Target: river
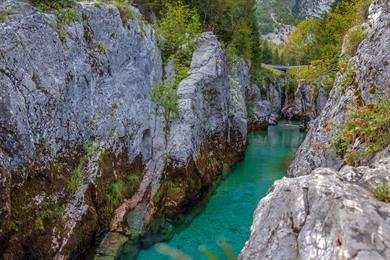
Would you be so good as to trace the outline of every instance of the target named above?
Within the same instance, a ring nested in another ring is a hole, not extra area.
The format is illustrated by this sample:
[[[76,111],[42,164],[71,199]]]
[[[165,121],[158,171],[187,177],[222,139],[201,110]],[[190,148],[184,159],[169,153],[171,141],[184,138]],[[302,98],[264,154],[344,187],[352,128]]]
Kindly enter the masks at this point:
[[[219,259],[227,259],[226,254],[218,244],[218,241],[225,241],[225,251],[228,246],[233,250],[234,254],[238,254],[249,237],[250,228],[254,211],[260,199],[265,196],[267,191],[275,180],[282,178],[285,174],[289,163],[298,147],[303,140],[304,134],[299,131],[299,122],[282,121],[276,126],[270,126],[268,130],[250,133],[249,138],[249,145],[243,161],[239,162],[219,185],[200,214],[184,229],[178,233],[169,241],[165,245],[178,250],[193,259],[209,259],[199,250],[199,246],[205,250],[210,252]],[[160,253],[161,246],[154,246],[139,253],[137,260],[162,260],[171,258]],[[168,250],[173,254],[173,250]]]

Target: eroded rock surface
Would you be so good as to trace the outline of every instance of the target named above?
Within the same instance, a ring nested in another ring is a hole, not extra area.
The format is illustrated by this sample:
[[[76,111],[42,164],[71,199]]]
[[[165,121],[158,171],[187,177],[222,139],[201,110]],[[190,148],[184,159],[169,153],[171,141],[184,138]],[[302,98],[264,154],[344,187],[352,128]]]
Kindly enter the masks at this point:
[[[325,107],[327,99],[327,95],[323,88],[308,84],[304,81],[301,81],[298,86],[294,94],[294,98],[287,103],[282,109],[282,113],[286,118],[291,119],[306,120],[310,121],[313,120],[319,116],[323,108]]]
[[[134,19],[123,21],[117,8],[107,6],[95,7],[93,3],[83,2],[77,5],[80,22],[72,22],[60,29],[56,15],[40,12],[27,3],[16,1],[0,2],[0,8],[14,11],[5,22],[0,22],[0,46],[1,140],[0,155],[1,173],[1,206],[2,227],[0,252],[6,257],[23,257],[24,252],[30,257],[41,256],[62,258],[84,250],[78,245],[87,245],[92,239],[98,226],[102,228],[107,224],[100,223],[107,220],[105,209],[111,183],[122,182],[134,172],[133,180],[140,178],[136,172],[142,171],[143,163],[151,158],[154,130],[153,105],[147,96],[153,84],[162,79],[162,63],[156,35],[149,25],[143,23],[139,13],[134,9]],[[40,205],[28,208],[37,197],[41,198]],[[55,214],[63,211],[62,215],[54,220]],[[18,228],[12,228],[15,222],[20,223]]]
[[[386,156],[369,167],[365,166],[354,168],[347,165],[338,172],[328,168],[319,168],[315,170],[308,176],[293,178],[285,178],[276,182],[271,188],[268,195],[261,201],[256,211],[250,237],[240,255],[240,259],[390,259],[390,204],[375,199],[371,190],[374,186],[386,181],[390,181],[390,157]]]

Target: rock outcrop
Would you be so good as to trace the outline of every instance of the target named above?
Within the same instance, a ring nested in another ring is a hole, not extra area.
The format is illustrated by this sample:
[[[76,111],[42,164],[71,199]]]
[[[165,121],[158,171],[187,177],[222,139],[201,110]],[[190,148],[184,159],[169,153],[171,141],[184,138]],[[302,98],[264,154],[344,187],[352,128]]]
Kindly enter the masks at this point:
[[[107,198],[112,191],[111,182],[120,184],[130,193],[130,185],[136,186],[145,161],[151,159],[152,147],[151,139],[154,133],[153,105],[147,96],[153,84],[162,79],[162,63],[156,35],[149,25],[143,23],[136,9],[132,10],[135,19],[122,20],[119,10],[113,7],[103,6],[99,8],[92,3],[84,2],[76,6],[81,22],[61,23],[54,14],[42,13],[26,3],[18,1],[0,2],[0,9],[14,10],[5,22],[0,22],[1,41],[0,45],[1,137],[0,155],[1,175],[0,203],[2,223],[0,238],[0,252],[5,258],[22,257],[50,257],[62,258],[82,252],[92,240],[97,230],[106,228],[108,208],[114,206]],[[128,177],[134,180],[132,184],[127,182]]]
[[[248,87],[246,91],[246,101],[248,112],[248,125],[250,129],[257,130],[266,129],[270,125],[275,125],[282,115],[282,108],[286,104],[288,104],[290,98],[286,92],[289,79],[286,75],[274,76],[272,79],[263,79],[260,88],[257,84],[253,84]]]
[[[285,178],[276,182],[271,188],[269,193],[260,203],[256,211],[250,237],[240,255],[240,259],[390,259],[390,204],[377,200],[372,193],[371,189],[384,181],[390,181],[390,158],[388,153],[387,157],[383,158],[369,167],[365,166],[355,168],[347,166],[338,172],[328,168],[320,168],[313,171],[311,175],[294,178]]]
[[[292,100],[288,100],[286,105],[282,108],[282,113],[285,118],[290,119],[306,120],[310,121],[313,120],[319,116],[323,108],[325,107],[327,99],[327,95],[324,89],[320,87],[314,85],[308,84],[304,81],[299,82],[299,83]]]
[[[302,17],[311,17],[318,18],[326,12],[330,10],[333,3],[337,1],[334,0],[292,0],[292,4],[293,8],[297,11],[298,15]]]

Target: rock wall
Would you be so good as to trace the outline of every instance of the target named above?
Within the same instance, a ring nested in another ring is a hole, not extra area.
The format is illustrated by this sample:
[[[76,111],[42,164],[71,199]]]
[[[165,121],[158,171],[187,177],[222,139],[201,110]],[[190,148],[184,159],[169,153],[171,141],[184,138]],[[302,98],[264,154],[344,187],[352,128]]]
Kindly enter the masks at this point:
[[[114,256],[119,248],[129,237],[138,238],[144,234],[165,231],[167,227],[165,220],[185,213],[210,191],[215,183],[230,166],[242,157],[247,143],[247,115],[244,96],[249,82],[249,64],[241,60],[230,74],[222,46],[211,32],[203,34],[194,53],[189,75],[178,87],[179,116],[172,123],[166,139],[162,119],[155,115],[155,107],[148,96],[152,86],[162,80],[162,63],[155,32],[144,22],[137,9],[131,9],[133,19],[126,20],[116,7],[108,5],[97,6],[92,2],[82,2],[76,5],[81,21],[62,24],[54,13],[41,13],[27,3],[12,0],[0,2],[0,9],[13,10],[4,22],[0,22],[0,93],[0,123],[0,213],[2,221],[0,225],[0,254],[6,259],[33,257],[63,259],[79,256],[95,242],[104,238],[99,251],[104,255]],[[112,240],[116,240],[116,248],[110,248]]]
[[[390,181],[390,161],[389,146],[370,160],[363,162],[364,166],[357,167],[343,166],[346,165],[330,146],[330,140],[341,130],[333,126],[344,124],[350,106],[356,104],[358,99],[363,99],[366,104],[376,104],[383,98],[389,98],[390,86],[387,82],[389,77],[390,67],[388,62],[390,55],[389,49],[384,47],[390,38],[390,8],[387,1],[377,0],[371,4],[369,18],[366,26],[370,28],[367,38],[359,46],[356,56],[350,60],[350,65],[355,65],[357,69],[354,81],[343,92],[342,88],[344,75],[340,72],[337,77],[329,99],[320,116],[314,121],[289,170],[289,175],[296,178],[284,178],[273,185],[265,198],[261,200],[255,213],[250,237],[240,255],[240,259],[386,259],[390,258],[389,235],[390,227],[389,223],[390,205],[376,198],[373,188],[382,183]],[[370,93],[369,88],[374,85],[378,91]]]
[[[326,12],[330,10],[333,3],[337,1],[334,0],[293,0],[292,3],[293,8],[297,11],[300,16],[305,17],[313,17],[318,18]]]
[[[327,98],[327,94],[323,88],[314,85],[308,84],[304,81],[300,81],[294,95],[294,97],[289,99],[284,106],[281,111],[284,117],[288,119],[292,119],[305,120],[310,121],[316,119],[320,114],[326,104]]]
[[[140,20],[140,16],[134,8],[135,19],[123,21],[117,8],[105,6],[98,8],[92,3],[83,2],[76,7],[82,20],[78,23],[70,23],[60,30],[58,18],[53,14],[39,12],[27,3],[16,1],[0,2],[0,9],[12,10],[16,13],[8,16],[7,21],[0,23],[1,41],[0,45],[1,137],[0,157],[1,171],[1,212],[2,224],[0,238],[0,252],[6,258],[21,257],[52,257],[61,258],[81,252],[90,242],[98,229],[104,229],[108,212],[102,210],[110,204],[105,195],[111,191],[110,183],[122,183],[127,187],[126,178],[139,179],[145,161],[149,160],[153,149],[150,140],[156,131],[152,115],[153,105],[148,96],[151,86],[162,79],[162,63],[155,32]]]

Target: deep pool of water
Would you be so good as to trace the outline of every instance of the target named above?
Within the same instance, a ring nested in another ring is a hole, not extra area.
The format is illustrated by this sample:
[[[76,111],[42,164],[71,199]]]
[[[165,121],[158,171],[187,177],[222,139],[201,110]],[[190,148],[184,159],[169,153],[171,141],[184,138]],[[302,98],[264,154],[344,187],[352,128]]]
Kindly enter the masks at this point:
[[[199,246],[205,247],[220,259],[227,259],[222,249],[218,245],[217,240],[225,240],[237,255],[249,237],[250,228],[254,211],[259,201],[265,194],[275,180],[283,177],[287,170],[288,165],[298,147],[303,140],[304,134],[299,131],[298,122],[282,121],[276,126],[270,126],[268,131],[252,132],[249,137],[249,145],[243,161],[237,164],[234,168],[220,184],[210,198],[202,212],[185,229],[178,233],[166,244],[170,247],[178,249],[194,259],[207,259],[207,257],[198,250]],[[136,260],[163,260],[171,258],[160,253],[155,246],[141,251]]]

